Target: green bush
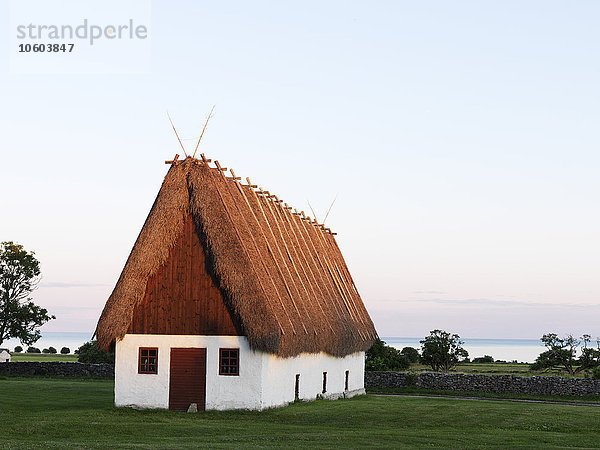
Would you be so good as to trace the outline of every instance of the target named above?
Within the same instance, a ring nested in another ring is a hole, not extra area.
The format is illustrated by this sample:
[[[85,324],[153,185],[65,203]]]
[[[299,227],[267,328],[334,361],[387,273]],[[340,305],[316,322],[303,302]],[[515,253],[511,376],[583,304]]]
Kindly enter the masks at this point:
[[[42,351],[43,354],[49,354],[50,352],[51,351],[47,348],[44,348]]]
[[[366,353],[366,361],[365,366],[367,371],[395,371],[406,370],[410,365],[409,359],[398,350],[385,344],[381,339],[377,338],[373,345]]]
[[[596,366],[593,371],[592,378],[596,379],[600,379],[600,366]]]
[[[494,363],[494,359],[492,356],[488,355],[484,355],[483,357],[479,357],[473,358],[472,362],[475,363]]]
[[[114,353],[110,353],[100,350],[98,347],[97,341],[93,340],[82,345],[76,352],[78,355],[78,361],[85,363],[109,363],[114,364]]]
[[[51,346],[51,347],[48,348],[49,353],[52,354],[56,354],[57,352],[56,348],[55,348]]]
[[[61,354],[70,354],[70,348],[66,347],[62,347],[62,349],[60,351]]]
[[[41,353],[40,349],[32,346],[31,346],[29,347],[28,347],[26,352],[29,353]]]
[[[20,346],[16,346],[14,349],[14,353],[19,353],[23,352],[23,348]]]
[[[416,363],[420,361],[420,356],[418,350],[412,347],[404,347],[401,351],[400,353],[406,357],[409,361],[411,363]]]

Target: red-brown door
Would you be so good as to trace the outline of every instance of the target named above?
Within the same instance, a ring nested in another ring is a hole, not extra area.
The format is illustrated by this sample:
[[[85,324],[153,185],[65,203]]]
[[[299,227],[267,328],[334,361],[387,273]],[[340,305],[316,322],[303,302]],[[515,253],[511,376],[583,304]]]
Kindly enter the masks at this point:
[[[187,411],[191,403],[196,403],[198,410],[205,410],[206,374],[206,348],[171,348],[170,363],[169,409],[176,410]]]

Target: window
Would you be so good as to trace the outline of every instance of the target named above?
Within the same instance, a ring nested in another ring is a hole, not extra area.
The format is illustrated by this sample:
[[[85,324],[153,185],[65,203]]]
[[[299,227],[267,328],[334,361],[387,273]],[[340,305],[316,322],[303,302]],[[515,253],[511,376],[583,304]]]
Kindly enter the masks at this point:
[[[226,375],[235,376],[239,375],[239,349],[220,349],[220,354],[219,375]]]
[[[345,372],[345,391],[348,391],[349,389],[349,372],[347,369]]]
[[[299,390],[300,378],[300,374],[296,374],[295,383],[295,400],[298,400],[299,398]]]
[[[323,372],[323,384],[322,393],[325,394],[327,390],[327,372]]]
[[[139,356],[138,373],[143,374],[157,374],[158,366],[158,348],[149,348],[141,347],[139,350]]]

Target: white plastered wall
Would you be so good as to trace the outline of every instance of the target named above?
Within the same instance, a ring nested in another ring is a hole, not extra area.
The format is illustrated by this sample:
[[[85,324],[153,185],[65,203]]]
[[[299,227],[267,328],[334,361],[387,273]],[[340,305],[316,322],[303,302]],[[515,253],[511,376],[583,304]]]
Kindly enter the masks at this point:
[[[313,400],[320,394],[327,398],[334,398],[364,393],[364,351],[338,358],[323,354],[304,354],[291,358],[282,358],[262,352],[254,352],[249,346],[246,337],[230,336],[145,335],[128,334],[116,344],[115,367],[115,405],[148,408],[169,408],[170,348],[175,347],[206,348],[206,409],[261,409],[284,405],[294,400],[296,374],[300,374],[299,397],[305,400]],[[223,376],[218,374],[219,348],[240,348],[240,376]],[[140,347],[158,347],[158,374],[138,374],[138,352]],[[327,392],[322,394],[323,372],[327,372]],[[344,392],[345,374],[349,370],[349,390]]]
[[[282,358],[269,354],[263,354],[262,373],[263,385],[262,389],[263,395],[261,407],[266,408],[285,405],[295,400],[295,389],[296,375],[299,374],[299,398],[303,400],[315,400],[319,394],[326,398],[350,397],[364,392],[364,352],[358,352],[342,358],[333,357],[323,353],[315,354],[304,354],[291,358]],[[322,393],[323,385],[323,372],[327,372],[326,392]],[[345,372],[349,371],[348,391],[345,391]]]

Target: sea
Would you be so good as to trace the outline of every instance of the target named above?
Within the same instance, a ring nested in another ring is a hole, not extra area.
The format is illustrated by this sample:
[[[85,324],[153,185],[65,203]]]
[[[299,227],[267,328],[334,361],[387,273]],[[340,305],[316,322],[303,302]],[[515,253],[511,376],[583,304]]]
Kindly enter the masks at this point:
[[[464,342],[463,347],[469,352],[469,358],[481,357],[487,355],[491,356],[496,360],[524,362],[534,362],[536,358],[545,348],[539,339],[489,339],[467,338],[460,338]],[[419,341],[424,338],[396,337],[382,337],[381,339],[388,345],[398,349],[406,347],[412,347],[420,349],[421,345]]]
[[[540,340],[532,339],[490,339],[464,338],[464,347],[468,352],[471,359],[489,354],[496,360],[524,362],[533,362],[540,353],[545,349]],[[68,347],[72,352],[86,342],[91,341],[93,332],[42,332],[42,336],[33,346],[41,350],[52,346],[59,351],[63,347]],[[386,344],[398,349],[406,347],[413,347],[419,349],[421,345],[419,341],[423,338],[401,337],[381,337]],[[16,345],[21,345],[26,349],[17,339],[10,339],[1,344],[1,348],[7,348],[12,351]]]

